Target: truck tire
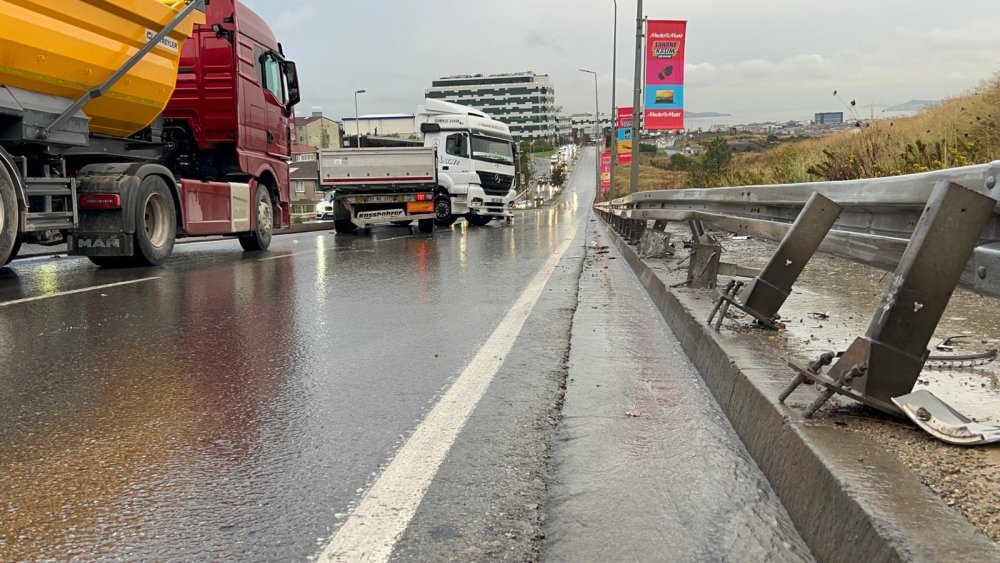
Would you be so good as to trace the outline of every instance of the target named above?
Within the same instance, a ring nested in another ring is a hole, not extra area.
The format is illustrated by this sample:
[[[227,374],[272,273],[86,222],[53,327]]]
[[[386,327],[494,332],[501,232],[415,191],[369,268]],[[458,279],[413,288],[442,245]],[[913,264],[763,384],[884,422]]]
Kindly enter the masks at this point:
[[[171,255],[176,240],[177,215],[173,197],[165,180],[159,176],[151,175],[142,180],[138,192],[138,203],[136,209],[135,253],[132,263],[143,266],[158,266],[165,262]]]
[[[436,216],[434,221],[437,226],[444,227],[452,225],[458,218],[458,217],[452,214],[452,206],[450,197],[444,195],[440,195],[434,200],[435,208],[435,212]]]
[[[264,185],[258,183],[254,200],[256,211],[256,226],[254,230],[248,233],[243,233],[238,236],[241,247],[246,251],[263,251],[269,248],[273,235],[273,205],[268,188]]]
[[[8,264],[16,258],[18,254],[21,247],[22,242],[20,238],[15,238],[14,244],[9,256],[4,264],[0,265],[1,266]]]
[[[433,233],[435,224],[433,219],[422,219],[418,221],[418,229],[420,233],[428,234]]]
[[[4,166],[0,166],[0,266],[6,265],[16,253],[15,246],[18,246],[19,207],[15,193],[13,180]]]
[[[466,216],[466,220],[473,226],[478,226],[476,227],[484,226],[488,224],[492,221],[493,217],[491,216],[486,216],[480,215],[470,214]]]
[[[352,222],[348,219],[335,219],[334,224],[335,232],[339,234],[349,234],[353,233],[357,230],[357,226]]]

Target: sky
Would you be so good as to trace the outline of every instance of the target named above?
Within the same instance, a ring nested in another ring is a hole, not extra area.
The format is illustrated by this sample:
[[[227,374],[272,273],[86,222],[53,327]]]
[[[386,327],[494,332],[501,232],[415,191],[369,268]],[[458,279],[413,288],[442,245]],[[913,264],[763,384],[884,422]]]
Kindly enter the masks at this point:
[[[645,0],[644,11],[648,19],[688,19],[686,110],[728,113],[751,120],[810,118],[814,112],[844,110],[843,102],[855,99],[864,114],[915,99],[934,100],[961,94],[1000,72],[1000,51],[993,38],[1000,25],[999,0],[754,0]],[[354,90],[367,90],[358,98],[360,114],[413,112],[433,79],[448,75],[532,71],[552,77],[557,103],[572,113],[594,111],[593,76],[578,72],[581,66],[598,72],[601,112],[611,109],[614,0],[243,0],[270,23],[289,58],[297,62],[304,96],[298,112],[307,114],[316,106],[334,120],[354,115]],[[618,0],[617,51],[617,105],[630,106],[635,58],[636,0]]]

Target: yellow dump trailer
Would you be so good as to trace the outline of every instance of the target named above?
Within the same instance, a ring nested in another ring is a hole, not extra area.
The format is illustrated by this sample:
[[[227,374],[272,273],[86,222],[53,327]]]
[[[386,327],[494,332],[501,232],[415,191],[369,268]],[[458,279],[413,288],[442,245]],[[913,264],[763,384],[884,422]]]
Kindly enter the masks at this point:
[[[106,80],[172,20],[187,2],[176,0],[0,0],[0,86],[7,86],[75,100]],[[182,44],[191,35],[194,23],[204,23],[204,15],[196,11],[164,39],[104,95],[89,102],[83,109],[90,119],[90,132],[122,137],[126,137],[148,126],[165,108],[174,90]]]

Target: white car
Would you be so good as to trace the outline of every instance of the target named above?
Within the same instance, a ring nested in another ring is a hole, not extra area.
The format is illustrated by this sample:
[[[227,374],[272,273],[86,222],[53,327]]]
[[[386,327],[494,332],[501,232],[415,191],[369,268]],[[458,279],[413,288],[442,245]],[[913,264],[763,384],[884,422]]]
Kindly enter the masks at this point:
[[[334,201],[335,191],[330,191],[325,195],[321,201],[316,204],[315,211],[317,221],[328,220],[332,220],[335,218],[334,207]]]

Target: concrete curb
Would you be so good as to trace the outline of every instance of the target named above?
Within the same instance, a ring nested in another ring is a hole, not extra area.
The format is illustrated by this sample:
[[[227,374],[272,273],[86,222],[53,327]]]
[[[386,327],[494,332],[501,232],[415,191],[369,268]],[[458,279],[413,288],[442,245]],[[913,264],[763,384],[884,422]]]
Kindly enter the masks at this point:
[[[776,397],[794,375],[781,359],[745,345],[738,334],[714,332],[705,322],[713,304],[705,292],[670,290],[655,269],[638,257],[634,249],[602,222],[598,221],[639,278],[748,449],[777,492],[800,533],[819,561],[1000,561],[1000,548],[927,488],[900,461],[873,440],[862,434],[803,420],[799,409],[779,404]]]
[[[19,259],[60,255],[66,253],[66,247],[63,243],[56,246],[24,245],[18,255]],[[307,223],[294,224],[287,230],[274,232],[276,236],[281,236],[293,234],[312,232],[328,230],[333,230],[333,222],[311,222]],[[207,237],[190,237],[176,240],[176,244],[182,244],[231,239],[234,237],[212,236]]]

